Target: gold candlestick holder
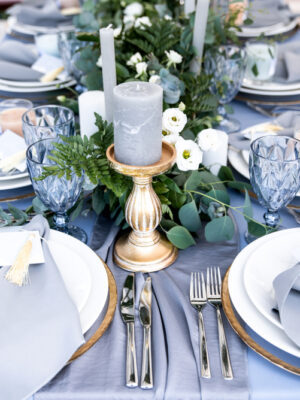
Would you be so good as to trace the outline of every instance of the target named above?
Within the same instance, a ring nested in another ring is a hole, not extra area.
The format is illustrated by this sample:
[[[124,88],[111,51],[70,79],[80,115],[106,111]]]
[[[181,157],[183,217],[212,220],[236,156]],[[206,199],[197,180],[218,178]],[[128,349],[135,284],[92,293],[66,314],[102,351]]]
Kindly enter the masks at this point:
[[[128,165],[118,162],[115,157],[113,143],[107,150],[107,157],[110,162],[113,169],[124,175],[131,176],[134,183],[134,187],[128,198],[125,208],[125,216],[126,220],[133,230],[130,233],[123,236],[116,242],[114,250],[114,261],[120,267],[126,270],[137,272],[151,272],[163,269],[170,265],[176,260],[178,253],[177,248],[172,245],[163,234],[160,234],[156,229],[160,222],[162,217],[161,203],[152,186],[152,178],[169,170],[175,162],[176,154],[175,148],[167,143],[163,141],[162,150],[162,156],[159,161],[153,164],[145,166],[136,166]]]

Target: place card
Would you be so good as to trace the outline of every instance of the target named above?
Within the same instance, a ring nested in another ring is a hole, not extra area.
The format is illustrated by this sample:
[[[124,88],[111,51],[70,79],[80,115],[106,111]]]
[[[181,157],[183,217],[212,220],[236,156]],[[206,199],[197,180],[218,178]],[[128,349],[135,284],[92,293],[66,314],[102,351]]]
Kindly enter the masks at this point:
[[[6,163],[5,160],[9,161],[12,157],[18,153],[25,152],[27,148],[26,144],[24,139],[10,130],[6,130],[3,134],[0,135],[0,167],[1,169],[5,168]],[[26,162],[24,157],[23,161],[14,166],[21,172],[23,172],[26,170]]]
[[[62,59],[48,54],[42,54],[38,59],[31,67],[34,71],[35,70],[44,74],[47,74],[62,67],[64,67]],[[65,70],[58,75],[58,79],[63,80],[65,79],[69,76]]]
[[[15,231],[5,232],[1,231],[0,234],[0,266],[11,266],[15,261],[17,256],[31,234],[34,234],[32,249],[29,261],[30,264],[39,264],[45,262],[40,236],[38,231]]]

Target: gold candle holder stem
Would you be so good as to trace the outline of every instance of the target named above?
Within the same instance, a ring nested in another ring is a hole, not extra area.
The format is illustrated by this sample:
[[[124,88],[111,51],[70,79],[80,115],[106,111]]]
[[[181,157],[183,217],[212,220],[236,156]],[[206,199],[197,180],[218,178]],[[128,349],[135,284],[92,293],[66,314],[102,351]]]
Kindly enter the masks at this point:
[[[134,185],[126,203],[125,210],[125,217],[132,230],[129,235],[125,235],[119,239],[116,243],[114,251],[114,260],[118,266],[124,269],[136,272],[140,271],[145,272],[151,272],[159,270],[172,264],[177,257],[178,251],[163,235],[159,233],[156,229],[160,222],[162,217],[161,203],[152,186],[152,177],[161,174],[171,167],[175,159],[176,154],[174,147],[164,142],[161,161],[148,166],[130,166],[117,162],[114,156],[114,145],[110,146],[107,152],[107,156],[115,170],[125,175],[132,176]]]

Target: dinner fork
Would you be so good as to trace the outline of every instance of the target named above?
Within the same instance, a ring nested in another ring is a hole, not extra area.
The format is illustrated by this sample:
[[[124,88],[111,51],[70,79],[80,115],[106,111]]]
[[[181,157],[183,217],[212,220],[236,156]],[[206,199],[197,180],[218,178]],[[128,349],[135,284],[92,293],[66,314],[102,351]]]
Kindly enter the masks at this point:
[[[190,284],[190,302],[193,307],[198,311],[199,327],[200,351],[201,372],[201,376],[205,378],[211,378],[210,366],[207,348],[205,330],[203,317],[202,312],[202,308],[206,305],[207,301],[206,289],[204,277],[203,272],[200,279],[200,272],[197,273],[191,273]]]
[[[219,346],[221,366],[223,377],[228,380],[233,379],[233,375],[231,363],[228,348],[224,327],[222,318],[221,313],[222,302],[221,301],[221,287],[222,283],[220,271],[219,266],[218,268],[214,267],[215,268],[207,268],[207,297],[208,301],[211,305],[215,307],[217,315],[218,328],[219,340]]]

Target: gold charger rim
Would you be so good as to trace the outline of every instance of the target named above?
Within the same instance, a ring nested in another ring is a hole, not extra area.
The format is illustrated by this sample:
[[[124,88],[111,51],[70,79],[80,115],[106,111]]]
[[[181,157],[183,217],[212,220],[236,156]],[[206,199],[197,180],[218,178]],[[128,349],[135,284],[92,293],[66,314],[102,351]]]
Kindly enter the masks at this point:
[[[99,326],[95,332],[73,355],[70,359],[67,364],[69,364],[81,356],[89,350],[103,335],[106,331],[110,325],[113,319],[115,313],[117,302],[117,288],[115,279],[110,269],[104,261],[99,257],[103,263],[107,274],[108,279],[109,293],[109,299],[106,313],[104,317]]]
[[[245,344],[258,354],[268,361],[280,368],[299,376],[300,374],[300,368],[286,362],[273,354],[269,352],[256,342],[245,330],[238,320],[233,309],[232,304],[230,298],[228,284],[228,279],[230,270],[230,266],[227,271],[223,280],[222,287],[222,304],[224,312],[232,328],[235,332]]]

